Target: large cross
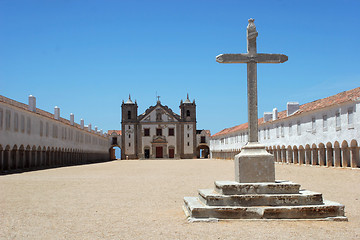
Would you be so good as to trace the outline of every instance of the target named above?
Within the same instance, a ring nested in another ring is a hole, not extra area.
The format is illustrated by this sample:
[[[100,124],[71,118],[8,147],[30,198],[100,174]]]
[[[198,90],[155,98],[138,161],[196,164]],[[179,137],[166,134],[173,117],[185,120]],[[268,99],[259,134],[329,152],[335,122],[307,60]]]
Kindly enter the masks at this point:
[[[288,56],[281,54],[271,54],[257,53],[256,44],[256,39],[258,35],[255,24],[254,23],[254,19],[249,19],[248,21],[249,23],[247,27],[247,53],[241,54],[221,54],[216,57],[216,61],[220,63],[247,63],[247,77],[248,99],[248,113],[249,135],[249,142],[258,142],[258,118],[257,95],[257,63],[282,63],[288,60]]]

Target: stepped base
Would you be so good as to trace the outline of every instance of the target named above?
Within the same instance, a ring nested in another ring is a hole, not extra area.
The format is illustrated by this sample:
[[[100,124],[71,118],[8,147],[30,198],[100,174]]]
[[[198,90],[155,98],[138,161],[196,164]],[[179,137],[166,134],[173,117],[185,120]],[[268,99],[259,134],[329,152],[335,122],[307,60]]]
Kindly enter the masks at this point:
[[[323,205],[312,205],[290,206],[255,206],[250,207],[234,206],[209,206],[204,204],[196,197],[185,197],[184,200],[185,203],[184,208],[191,221],[209,219],[207,220],[221,219],[225,220],[232,219],[275,219],[300,220],[304,219],[325,220],[341,220],[346,221],[347,219],[344,215],[344,205],[334,202],[328,201],[324,201]]]
[[[207,189],[199,190],[199,197],[184,197],[184,209],[190,221],[210,221],[222,219],[256,219],[260,220],[273,219],[302,220],[306,219],[319,220],[338,220],[347,221],[344,211],[344,205],[335,202],[327,201],[323,201],[322,194],[300,189],[300,185],[298,184],[286,181],[278,181],[271,183],[243,183],[227,181],[216,181],[214,189]]]

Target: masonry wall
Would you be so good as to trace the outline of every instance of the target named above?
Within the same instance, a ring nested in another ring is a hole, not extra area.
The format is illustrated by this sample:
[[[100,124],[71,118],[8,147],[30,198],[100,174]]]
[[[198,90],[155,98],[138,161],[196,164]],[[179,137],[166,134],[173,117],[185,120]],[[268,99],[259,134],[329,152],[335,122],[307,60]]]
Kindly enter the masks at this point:
[[[0,171],[5,171],[56,166],[94,162],[105,161],[109,160],[109,140],[101,134],[93,131],[84,130],[77,124],[71,125],[69,121],[62,118],[58,120],[54,119],[54,115],[38,109],[34,112],[27,110],[27,105],[1,97],[0,102]]]
[[[259,142],[265,145],[269,152],[274,154],[276,161],[291,163],[349,167],[360,167],[359,152],[358,143],[360,139],[360,106],[359,102],[351,102],[341,105],[337,105],[323,109],[292,116],[282,119],[266,122],[259,126]],[[217,158],[233,159],[234,157],[248,141],[248,132],[246,128],[240,131],[211,138],[210,144],[211,156]]]

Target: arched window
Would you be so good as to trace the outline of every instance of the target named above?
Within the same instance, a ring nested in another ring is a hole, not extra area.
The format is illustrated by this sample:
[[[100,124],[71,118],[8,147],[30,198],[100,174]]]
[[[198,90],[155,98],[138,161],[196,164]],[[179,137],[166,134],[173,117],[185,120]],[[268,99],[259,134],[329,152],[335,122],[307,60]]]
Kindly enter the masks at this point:
[[[186,112],[186,116],[189,117],[190,117],[190,110],[187,110]]]
[[[128,111],[128,119],[131,119],[131,111]]]

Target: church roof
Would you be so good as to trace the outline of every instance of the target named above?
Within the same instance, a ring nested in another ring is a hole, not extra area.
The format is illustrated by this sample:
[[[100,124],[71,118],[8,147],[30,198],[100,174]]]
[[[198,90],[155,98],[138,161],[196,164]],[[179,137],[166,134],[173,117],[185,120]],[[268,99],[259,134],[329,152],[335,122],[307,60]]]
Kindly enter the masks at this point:
[[[267,121],[266,123],[273,122],[280,120],[285,119],[289,117],[300,115],[300,114],[313,111],[318,110],[335,105],[338,105],[354,101],[360,101],[360,87],[354,89],[342,92],[332,96],[325,98],[316,100],[312,102],[301,105],[298,111],[291,115],[287,117],[287,110],[278,113],[278,119],[274,120]],[[248,123],[244,123],[233,127],[226,128],[215,134],[211,137],[216,137],[229,134],[234,133],[238,131],[248,129]],[[258,124],[260,125],[264,124],[263,118],[258,119]]]
[[[145,112],[138,116],[138,120],[140,121],[150,114],[151,112],[159,106],[168,114],[172,116],[179,121],[180,121],[180,115],[177,114],[172,111],[168,106],[164,105],[162,105],[160,101],[157,101],[157,104],[154,106],[150,106]]]
[[[108,135],[112,135],[110,134],[115,133],[118,135],[121,135],[121,133],[122,135],[121,130],[108,130]]]

